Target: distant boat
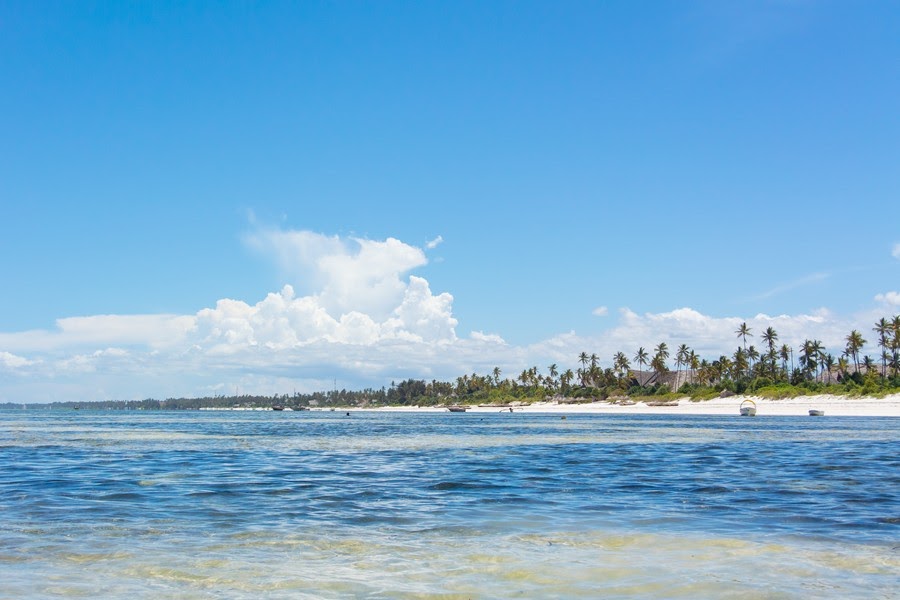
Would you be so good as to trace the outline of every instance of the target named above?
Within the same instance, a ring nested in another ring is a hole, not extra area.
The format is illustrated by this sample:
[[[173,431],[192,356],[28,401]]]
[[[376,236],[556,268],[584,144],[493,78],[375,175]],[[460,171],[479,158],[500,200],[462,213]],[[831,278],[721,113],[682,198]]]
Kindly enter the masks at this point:
[[[469,408],[465,406],[453,405],[455,406],[449,406],[448,409],[451,412],[466,412]]]
[[[809,416],[822,416],[826,415],[824,410],[816,409],[810,409],[809,412]]]
[[[756,406],[754,401],[749,399],[742,402],[740,406],[740,416],[756,416],[757,410]]]
[[[270,408],[274,411],[282,411],[286,408],[282,405],[274,405]]]

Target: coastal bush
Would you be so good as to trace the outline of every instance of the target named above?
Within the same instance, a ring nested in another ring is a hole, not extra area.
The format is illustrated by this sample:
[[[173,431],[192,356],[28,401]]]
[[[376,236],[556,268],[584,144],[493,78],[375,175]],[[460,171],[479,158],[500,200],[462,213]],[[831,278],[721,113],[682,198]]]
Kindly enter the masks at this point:
[[[770,385],[755,390],[755,395],[769,399],[785,399],[808,395],[808,390],[799,386],[793,386],[783,382],[782,384]]]
[[[628,388],[627,393],[628,396],[633,398],[636,397],[649,396],[653,394],[653,388],[651,387],[635,385]]]
[[[747,387],[747,391],[750,392],[760,389],[772,386],[774,383],[772,380],[766,377],[756,377],[749,383]]]

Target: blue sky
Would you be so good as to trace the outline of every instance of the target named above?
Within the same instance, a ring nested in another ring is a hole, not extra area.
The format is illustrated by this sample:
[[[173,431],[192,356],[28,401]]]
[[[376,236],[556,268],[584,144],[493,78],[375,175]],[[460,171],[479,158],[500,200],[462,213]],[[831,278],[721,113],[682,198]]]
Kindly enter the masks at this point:
[[[0,402],[318,390],[337,378],[348,387],[388,384],[394,377],[448,377],[500,365],[509,376],[532,364],[574,366],[580,350],[606,355],[664,341],[688,344],[713,357],[734,349],[734,323],[776,327],[787,344],[816,336],[837,352],[851,327],[869,333],[875,318],[900,313],[900,39],[900,10],[891,2],[710,2],[203,3],[4,3],[0,10],[0,271]]]

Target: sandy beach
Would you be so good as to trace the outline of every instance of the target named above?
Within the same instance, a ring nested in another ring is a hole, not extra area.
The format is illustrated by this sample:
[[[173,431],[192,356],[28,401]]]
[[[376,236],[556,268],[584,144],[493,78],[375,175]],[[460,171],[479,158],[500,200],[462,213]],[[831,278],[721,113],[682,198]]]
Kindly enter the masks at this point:
[[[756,405],[758,418],[769,415],[784,416],[808,416],[811,409],[822,410],[826,416],[873,416],[900,417],[900,394],[894,394],[883,398],[861,397],[857,398],[829,395],[818,395],[776,400],[750,396],[737,396],[698,401],[682,398],[675,404],[663,406],[654,406],[641,402],[629,405],[611,404],[607,402],[598,402],[586,404],[562,404],[554,402],[542,402],[513,408],[514,412],[571,414],[662,414],[685,415],[739,415],[739,407],[744,400],[752,400]],[[387,407],[376,410],[403,412],[412,411],[447,412],[447,408],[421,407]],[[469,406],[468,412],[495,413],[509,408]]]

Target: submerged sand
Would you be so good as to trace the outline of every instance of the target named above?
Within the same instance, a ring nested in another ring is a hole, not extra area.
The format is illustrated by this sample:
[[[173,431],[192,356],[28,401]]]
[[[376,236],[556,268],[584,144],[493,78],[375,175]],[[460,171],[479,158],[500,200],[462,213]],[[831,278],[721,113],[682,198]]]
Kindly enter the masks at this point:
[[[661,414],[684,415],[739,415],[740,404],[751,399],[757,408],[757,416],[775,415],[780,416],[809,416],[809,410],[822,410],[826,416],[873,416],[900,417],[900,394],[894,394],[882,398],[823,395],[806,396],[787,399],[768,399],[750,395],[695,401],[685,398],[660,406],[653,402],[637,402],[633,404],[613,404],[606,402],[575,404],[560,403],[553,401],[535,403],[525,406],[514,406],[512,411],[532,413],[587,414]],[[413,411],[446,412],[447,408],[385,407],[377,410],[390,411]],[[469,406],[468,412],[498,412],[509,408]]]

